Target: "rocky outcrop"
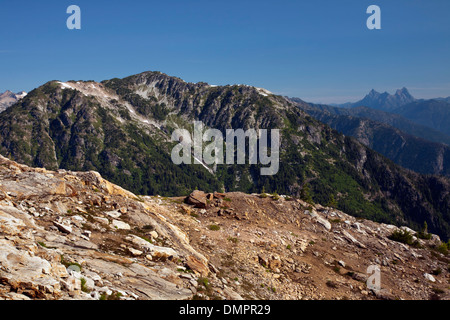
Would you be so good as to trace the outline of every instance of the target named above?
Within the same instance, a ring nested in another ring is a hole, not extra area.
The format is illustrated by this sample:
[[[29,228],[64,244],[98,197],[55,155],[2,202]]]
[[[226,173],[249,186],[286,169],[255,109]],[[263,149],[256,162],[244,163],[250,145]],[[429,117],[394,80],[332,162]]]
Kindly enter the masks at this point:
[[[197,190],[194,190],[186,199],[186,203],[193,205],[194,205],[195,208],[206,208],[207,206],[207,195],[205,192]]]
[[[412,229],[355,218],[333,208],[310,204],[298,199],[282,196],[270,197],[265,194],[246,194],[238,192],[230,192],[225,195],[227,202],[214,198],[205,209],[192,207],[187,209],[185,204],[171,204],[180,214],[177,219],[179,225],[189,233],[192,246],[202,252],[218,272],[208,275],[209,283],[213,290],[201,287],[196,295],[206,299],[215,297],[215,292],[223,292],[230,288],[246,299],[389,299],[450,299],[449,292],[444,288],[450,276],[446,264],[449,256],[437,253],[436,249],[441,243],[434,234],[429,240],[418,239],[420,245],[409,245],[391,240],[390,236],[396,231],[404,230],[416,234]],[[373,270],[379,270],[381,288],[376,288],[371,285]],[[435,292],[441,292],[436,297]]]
[[[51,171],[31,168],[0,157],[0,281],[0,299],[81,299],[85,300],[114,299],[130,300],[141,299],[428,299],[449,299],[447,284],[449,278],[448,259],[440,239],[435,235],[422,239],[409,228],[377,223],[353,217],[333,208],[315,205],[290,197],[229,192],[225,194],[196,192],[205,195],[208,204],[204,209],[184,203],[182,198],[138,196],[106,181],[96,172]],[[392,241],[391,235],[400,230],[410,232],[416,242],[409,244]],[[371,270],[379,270],[381,288],[373,288],[369,281],[372,275]]]
[[[57,172],[30,168],[16,163],[0,156],[0,212],[0,298],[8,299],[191,299],[195,289],[189,281],[180,277],[178,269],[190,264],[195,254],[197,268],[203,268],[201,274],[207,276],[205,269],[209,260],[190,246],[189,238],[164,215],[166,211],[160,207],[140,201],[136,195],[106,181],[96,172],[81,173],[61,170]]]

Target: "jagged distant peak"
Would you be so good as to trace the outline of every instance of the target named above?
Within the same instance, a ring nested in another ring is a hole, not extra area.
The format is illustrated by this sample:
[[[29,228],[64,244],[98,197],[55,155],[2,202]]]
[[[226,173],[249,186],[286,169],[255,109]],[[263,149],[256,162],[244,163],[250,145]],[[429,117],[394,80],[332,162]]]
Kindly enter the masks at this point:
[[[400,88],[402,89],[397,89],[396,93],[397,92],[405,92],[409,93],[408,89],[405,87]]]
[[[6,109],[15,103],[23,98],[27,95],[27,92],[23,91],[19,92],[20,93],[15,93],[9,90],[4,91],[6,92],[0,93],[0,112],[4,111]]]
[[[361,100],[354,103],[350,103],[350,107],[368,106],[366,107],[388,111],[412,102],[416,100],[409,92],[407,88],[404,87],[400,89],[397,89],[394,94],[391,94],[386,91],[381,93],[373,89]]]
[[[6,92],[0,93],[0,98],[7,97],[11,97],[15,95],[14,93],[9,90],[4,91]]]
[[[387,91],[382,92],[382,93],[373,88],[372,88],[366,96],[375,95],[384,95],[384,94],[393,96],[397,95],[408,94],[406,95],[411,95],[409,91],[406,87],[402,87],[402,88],[396,90],[394,94],[391,94]]]
[[[412,96],[409,91],[406,87],[403,87],[403,88],[396,90],[395,95],[398,96],[405,96],[413,98],[412,97]]]
[[[23,97],[27,95],[27,92],[23,91],[21,91],[17,93],[15,93],[9,90],[4,91],[6,92],[0,93],[0,97],[4,97],[8,96],[13,97]]]

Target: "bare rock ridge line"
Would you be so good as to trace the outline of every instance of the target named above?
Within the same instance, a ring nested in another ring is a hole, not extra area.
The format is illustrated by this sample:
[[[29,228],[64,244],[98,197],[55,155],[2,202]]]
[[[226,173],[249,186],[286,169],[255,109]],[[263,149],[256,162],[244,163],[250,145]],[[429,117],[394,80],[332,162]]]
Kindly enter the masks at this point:
[[[449,258],[439,237],[431,234],[423,239],[406,227],[398,227],[355,218],[335,209],[276,194],[211,193],[195,190],[187,197],[138,196],[105,180],[97,172],[53,171],[25,166],[0,156],[0,288],[0,299],[16,300],[27,299],[73,299],[82,300],[115,299],[139,300],[156,299],[360,299],[448,299]],[[380,268],[381,288],[377,290],[367,286],[368,267],[374,265]],[[412,241],[407,244],[392,240],[392,234],[410,235]]]

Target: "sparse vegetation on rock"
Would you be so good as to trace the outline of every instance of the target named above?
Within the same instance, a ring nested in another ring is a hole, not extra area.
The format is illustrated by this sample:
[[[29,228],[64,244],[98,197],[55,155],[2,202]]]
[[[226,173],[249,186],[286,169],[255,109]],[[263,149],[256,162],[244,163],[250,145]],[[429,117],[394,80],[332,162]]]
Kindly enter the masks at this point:
[[[185,197],[172,198],[143,196],[138,200],[136,195],[103,179],[97,172],[51,171],[39,168],[34,169],[0,157],[0,269],[0,299],[78,299],[91,300],[180,299],[406,299],[448,299],[447,281],[449,276],[448,257],[435,249],[443,244],[435,234],[429,239],[419,239],[424,246],[416,247],[389,239],[392,234],[399,234],[408,243],[411,239],[405,231],[394,226],[355,218],[337,209],[309,203],[293,198],[288,201],[282,196],[277,200],[239,192],[205,194],[209,201],[204,209],[184,203]],[[367,267],[374,264],[380,266],[382,274],[382,292],[375,292],[366,287]],[[130,228],[118,229],[113,226],[114,220],[126,223]],[[340,218],[341,223],[333,223],[327,229],[323,222]],[[220,232],[208,229],[210,225],[220,226]]]

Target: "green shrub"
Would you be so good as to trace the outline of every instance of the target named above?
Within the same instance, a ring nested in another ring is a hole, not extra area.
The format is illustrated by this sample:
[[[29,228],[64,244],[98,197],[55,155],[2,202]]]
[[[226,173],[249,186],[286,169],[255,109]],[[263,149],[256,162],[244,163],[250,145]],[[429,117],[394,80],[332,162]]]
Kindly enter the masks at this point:
[[[152,244],[153,244],[153,241],[150,239],[144,236],[139,236],[140,238]]]
[[[348,271],[346,274],[347,276],[352,277],[356,274],[352,271]]]
[[[236,244],[237,242],[238,244],[238,238],[234,237],[228,237],[227,240]]]
[[[334,266],[333,269],[334,272],[339,273],[340,273],[340,267],[338,266]]]
[[[311,204],[314,203],[312,198],[311,193],[310,187],[308,183],[306,183],[302,188],[300,192],[300,196],[301,200],[305,201],[306,202]]]
[[[197,281],[199,285],[198,290],[203,292],[204,293],[208,296],[210,300],[218,300],[219,298],[219,297],[213,294],[212,286],[211,285],[208,278],[204,277],[202,277],[197,279]]]
[[[338,204],[336,200],[335,199],[333,194],[331,194],[329,198],[329,200],[326,206],[328,207],[337,208],[338,206]]]
[[[417,238],[423,239],[426,240],[430,240],[432,236],[432,234],[428,233],[424,233],[421,231],[416,234]]]
[[[115,292],[110,295],[108,295],[105,293],[101,294],[99,301],[100,300],[120,300],[120,298],[122,295],[122,294],[118,292]]]
[[[441,274],[442,273],[442,269],[440,268],[436,268],[438,269],[434,269],[432,272],[433,275],[437,276]]]
[[[82,270],[82,269],[81,265],[75,262],[75,263],[70,262],[65,259],[64,255],[62,255],[61,254],[60,259],[61,264],[62,264],[67,268],[71,266],[75,266],[76,267],[80,270]]]
[[[413,236],[409,231],[405,230],[395,230],[388,238],[394,241],[400,242],[415,247],[420,247],[420,245],[418,241],[413,239]]]
[[[400,242],[402,243],[409,244],[413,241],[411,233],[407,231],[401,230],[395,230],[388,238],[394,241]]]
[[[209,230],[216,231],[220,230],[220,226],[213,224],[208,226]]]
[[[435,287],[433,287],[432,290],[435,294],[444,294],[445,292],[445,291],[439,288]]]
[[[417,233],[416,236],[421,239],[430,240],[432,236],[429,232],[428,234],[428,226],[426,221],[425,221],[423,226],[420,232]]]
[[[46,248],[47,248],[46,244],[43,242],[38,241],[38,244],[43,247]]]
[[[334,224],[341,223],[342,223],[342,220],[338,218],[334,219],[330,219],[329,222]]]
[[[81,291],[82,291],[86,293],[90,293],[90,290],[87,288],[86,283],[86,279],[84,278],[82,278],[80,279],[81,283]]]
[[[330,280],[329,279],[326,283],[327,286],[331,288],[337,288],[337,284],[334,282]]]
[[[201,277],[203,278],[199,278],[197,282],[201,285],[206,289],[210,289],[210,286],[209,279],[205,277]]]
[[[449,251],[448,247],[446,243],[441,243],[440,245],[436,247],[436,250],[444,255],[448,255]]]

